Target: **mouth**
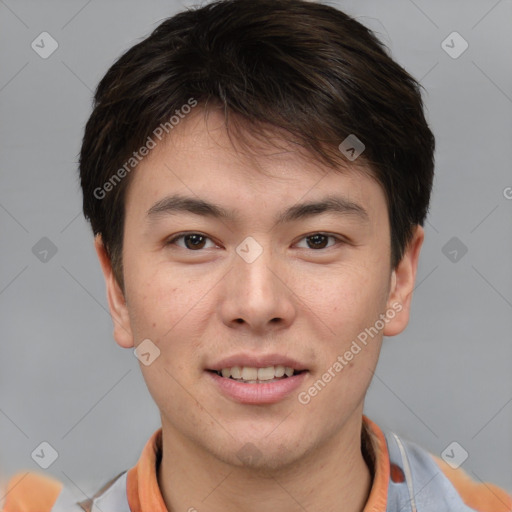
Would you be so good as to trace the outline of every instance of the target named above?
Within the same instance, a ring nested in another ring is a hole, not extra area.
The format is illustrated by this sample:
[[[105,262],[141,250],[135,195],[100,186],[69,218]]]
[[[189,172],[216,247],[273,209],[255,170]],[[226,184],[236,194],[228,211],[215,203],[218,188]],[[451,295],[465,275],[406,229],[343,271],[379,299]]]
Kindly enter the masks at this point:
[[[251,404],[255,405],[272,404],[282,401],[298,390],[304,383],[308,377],[310,370],[306,368],[304,364],[284,354],[270,353],[264,354],[240,353],[228,356],[205,367],[205,374],[210,377],[210,382],[216,390],[229,400],[244,404]]]
[[[205,372],[210,378],[213,385],[222,395],[230,400],[238,403],[255,405],[274,404],[283,400],[296,392],[303,385],[309,370],[300,370],[281,365],[259,367],[239,366],[225,367],[221,369],[210,369]]]
[[[217,370],[212,369],[206,370],[223,378],[246,384],[266,384],[281,381],[306,372],[308,370],[299,370],[288,366],[278,365],[273,366],[260,367],[238,366],[227,367]]]

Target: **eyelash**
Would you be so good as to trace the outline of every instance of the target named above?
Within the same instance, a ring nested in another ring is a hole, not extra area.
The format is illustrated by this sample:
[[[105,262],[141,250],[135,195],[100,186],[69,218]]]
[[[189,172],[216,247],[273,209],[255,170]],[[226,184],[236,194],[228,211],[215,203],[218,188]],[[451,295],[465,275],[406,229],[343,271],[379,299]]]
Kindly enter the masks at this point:
[[[335,239],[337,241],[334,245],[319,249],[310,249],[317,252],[334,247],[334,246],[346,243],[346,241],[339,237],[328,233],[320,232],[316,232],[311,234],[306,235],[301,238],[300,241],[312,237],[316,235],[320,235]],[[176,241],[189,235],[199,235],[211,241],[211,238],[199,232],[186,232],[177,235],[168,240],[165,245],[173,245]],[[189,249],[185,247],[179,247],[190,252],[201,252],[203,249],[193,250]]]

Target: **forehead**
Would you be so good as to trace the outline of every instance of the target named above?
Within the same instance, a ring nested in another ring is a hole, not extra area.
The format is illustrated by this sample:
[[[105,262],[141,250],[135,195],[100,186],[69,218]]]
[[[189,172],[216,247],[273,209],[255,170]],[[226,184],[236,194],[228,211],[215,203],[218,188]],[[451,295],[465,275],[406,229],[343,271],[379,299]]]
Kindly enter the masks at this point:
[[[366,203],[371,213],[386,204],[383,190],[373,177],[370,168],[350,162],[343,164],[340,158],[340,168],[334,169],[313,156],[303,148],[285,138],[277,132],[269,132],[267,138],[253,137],[249,128],[242,139],[238,139],[232,129],[228,134],[223,114],[217,110],[209,111],[206,117],[204,111],[197,109],[180,121],[165,139],[159,141],[146,157],[139,163],[132,176],[126,199],[127,210],[135,208],[146,213],[155,203],[171,193],[213,199],[228,206],[243,213],[244,209],[262,212],[262,208],[275,206],[278,210],[286,203],[294,204],[300,200],[311,200],[338,192],[348,201]]]

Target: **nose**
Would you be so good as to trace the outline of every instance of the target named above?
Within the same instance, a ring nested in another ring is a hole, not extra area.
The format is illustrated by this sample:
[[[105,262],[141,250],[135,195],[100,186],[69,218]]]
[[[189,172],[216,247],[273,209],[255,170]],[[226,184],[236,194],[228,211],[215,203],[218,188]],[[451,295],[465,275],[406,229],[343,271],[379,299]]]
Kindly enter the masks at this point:
[[[295,296],[291,288],[289,271],[284,268],[283,264],[273,257],[271,249],[263,249],[260,255],[255,259],[245,258],[242,251],[234,257],[232,270],[223,279],[222,299],[220,306],[220,313],[224,324],[232,328],[259,334],[269,334],[288,327],[292,324],[296,315],[296,303]]]

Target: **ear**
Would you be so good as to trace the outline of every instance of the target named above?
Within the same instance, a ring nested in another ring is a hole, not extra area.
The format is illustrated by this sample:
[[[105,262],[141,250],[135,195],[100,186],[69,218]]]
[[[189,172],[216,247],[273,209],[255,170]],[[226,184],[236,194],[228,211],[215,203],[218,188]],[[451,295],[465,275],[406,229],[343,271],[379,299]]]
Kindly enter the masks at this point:
[[[123,292],[116,279],[113,272],[110,259],[107,253],[100,234],[95,236],[95,247],[105,279],[109,307],[114,326],[114,338],[119,345],[124,348],[134,347],[133,336],[129,319],[128,309],[126,303]]]
[[[394,311],[394,316],[387,314],[389,320],[386,324],[382,334],[385,336],[393,336],[402,332],[406,327],[408,323],[410,314],[410,308],[421,247],[424,239],[424,231],[421,225],[417,225],[412,238],[406,249],[400,262],[392,272],[390,290],[387,303],[387,311]]]

